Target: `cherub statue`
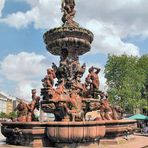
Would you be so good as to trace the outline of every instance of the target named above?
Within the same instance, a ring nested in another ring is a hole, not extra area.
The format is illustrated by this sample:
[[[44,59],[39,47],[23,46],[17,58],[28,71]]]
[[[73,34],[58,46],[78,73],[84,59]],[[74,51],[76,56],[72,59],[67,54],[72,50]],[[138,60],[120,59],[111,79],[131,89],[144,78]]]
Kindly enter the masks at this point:
[[[100,69],[92,66],[93,67],[89,68],[88,72],[89,71],[88,77],[87,75],[86,79],[86,83],[89,84],[90,84],[90,90],[95,91],[93,90],[98,90],[99,88],[100,83],[98,75],[100,71]]]
[[[91,95],[91,97],[96,98],[94,99],[99,99],[99,93],[98,95],[100,83],[98,75],[100,71],[100,69],[98,68],[96,68],[92,66],[93,67],[89,68],[88,72],[89,70],[89,73],[87,77],[86,77],[85,81],[87,85],[88,87],[89,85],[89,89],[88,89]]]
[[[30,108],[28,112],[28,120],[33,121],[37,120],[35,118],[34,110],[37,109],[39,110],[39,105],[40,97],[36,95],[36,89],[32,89],[32,100],[30,104],[29,103]]]
[[[74,17],[76,12],[74,9],[75,5],[75,1],[73,0],[62,0],[62,2],[61,9],[63,13],[64,11],[64,14],[62,18],[62,20],[64,24],[64,25],[71,26],[78,26],[78,24],[74,21],[73,20]]]
[[[80,82],[83,75],[86,69],[86,65],[85,62],[82,66],[78,66],[78,69],[75,75],[75,79]]]
[[[122,119],[123,110],[122,109],[120,106],[111,106],[109,102],[108,95],[107,95],[103,92],[99,95],[101,96],[101,100],[100,104],[101,102],[100,110],[100,114],[103,120],[118,120]]]
[[[100,114],[102,118],[102,120],[111,120],[112,118],[111,114],[112,112],[109,102],[107,95],[106,96],[104,92],[102,92],[101,95],[101,103],[100,110]]]
[[[36,89],[32,89],[32,96],[31,109],[32,113],[33,112],[35,108],[39,109],[39,105],[40,97],[36,95]]]
[[[47,74],[43,80],[42,80],[44,88],[52,88],[54,84],[54,80],[56,77],[55,71],[53,69],[49,68],[48,70],[47,68]]]
[[[25,121],[27,118],[28,112],[30,108],[30,106],[26,103],[21,100],[20,101],[16,108],[14,109],[18,112],[17,113],[18,118],[17,118],[19,122],[22,122],[22,117],[26,117]]]
[[[63,10],[66,5],[70,5],[72,7],[76,6],[75,5],[75,0],[62,0],[62,5],[61,6]]]

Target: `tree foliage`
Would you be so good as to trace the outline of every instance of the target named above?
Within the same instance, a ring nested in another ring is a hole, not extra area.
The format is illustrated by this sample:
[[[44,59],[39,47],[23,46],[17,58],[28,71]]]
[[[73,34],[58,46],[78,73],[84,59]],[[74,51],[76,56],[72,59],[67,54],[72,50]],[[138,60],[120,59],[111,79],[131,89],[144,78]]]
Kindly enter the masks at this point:
[[[138,67],[142,68],[141,69],[141,72],[142,70],[145,76],[144,86],[142,90],[141,91],[142,95],[142,99],[145,99],[147,102],[147,103],[143,104],[143,109],[144,107],[147,111],[148,109],[148,59],[148,55],[144,55],[139,59],[138,63]]]
[[[121,56],[110,55],[109,54],[107,63],[105,67],[105,76],[107,80],[108,88],[108,92],[110,99],[113,104],[117,104],[121,106],[127,112],[133,113],[132,112],[136,110],[134,109],[141,108],[145,103],[146,105],[146,97],[145,95],[147,91],[148,73],[148,57],[147,55],[143,56],[140,58],[132,56],[123,55]]]
[[[0,118],[5,119],[3,118],[7,118],[7,114],[4,112],[0,112]]]
[[[12,112],[11,112],[8,114],[7,114],[4,112],[0,112],[0,118],[5,119],[9,119],[16,118],[17,117],[17,113],[14,111]]]
[[[10,112],[9,115],[6,116],[10,119],[12,119],[17,118],[17,114],[14,110],[13,112]]]

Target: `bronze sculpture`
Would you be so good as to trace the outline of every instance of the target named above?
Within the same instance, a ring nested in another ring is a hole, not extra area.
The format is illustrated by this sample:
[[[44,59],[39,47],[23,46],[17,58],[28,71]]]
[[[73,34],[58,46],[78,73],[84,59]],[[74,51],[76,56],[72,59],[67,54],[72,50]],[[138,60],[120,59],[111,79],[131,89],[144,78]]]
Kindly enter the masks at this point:
[[[32,99],[31,103],[28,103],[30,104],[23,102],[25,101],[20,100],[20,101],[15,110],[17,111],[18,119],[17,117],[18,121],[22,122],[26,122],[27,120],[27,122],[36,121],[37,119],[35,117],[34,110],[37,109],[39,110],[39,105],[40,97],[36,95],[36,89],[33,89],[32,92]]]
[[[97,98],[98,98],[98,94],[100,83],[98,75],[100,71],[100,69],[92,66],[93,67],[90,67],[88,71],[89,71],[89,73],[85,80],[87,85],[89,86],[90,92],[92,96],[92,97]]]
[[[27,121],[26,117],[27,119],[29,108],[30,110],[30,106],[21,100],[20,101],[19,103],[15,109],[17,112],[17,117],[18,115],[17,120],[20,122],[26,122]]]
[[[46,89],[47,88],[52,88],[54,84],[54,79],[56,78],[55,71],[54,70],[49,68],[48,70],[47,68],[47,74],[43,80],[42,79],[43,85]]]
[[[90,86],[90,90],[98,90],[99,88],[100,83],[99,80],[98,73],[99,75],[100,69],[98,68],[96,68],[92,66],[93,67],[89,68],[88,72],[89,71],[88,77],[87,75],[86,81]]]
[[[75,15],[76,11],[74,9],[75,5],[75,1],[73,0],[62,0],[62,3],[61,8],[62,12],[64,12],[62,19],[62,20],[64,24],[64,26],[69,26],[74,27],[78,26],[78,22],[77,24],[73,19]]]
[[[88,70],[89,73],[85,79],[84,83],[80,82],[86,70],[86,65],[85,63],[81,65],[79,61],[79,56],[89,51],[91,43],[93,39],[93,34],[88,30],[79,27],[77,23],[73,19],[75,15],[76,11],[74,10],[75,6],[75,0],[63,0],[62,3],[61,8],[64,13],[62,18],[63,22],[63,26],[55,29],[51,30],[44,34],[44,40],[47,45],[48,51],[56,55],[60,55],[60,61],[58,66],[54,63],[52,63],[52,68],[47,68],[47,74],[42,81],[43,88],[41,90],[42,101],[41,108],[44,112],[50,113],[50,112],[55,114],[55,120],[61,121],[66,119],[72,120],[76,120],[82,121],[86,113],[90,111],[99,110],[102,118],[102,120],[118,119],[115,117],[116,109],[112,108],[108,103],[107,99],[99,101],[101,94],[99,89],[100,83],[98,75],[101,69],[92,66]],[[28,119],[30,115],[31,121],[34,114],[34,109],[38,106],[39,102],[39,97],[33,96],[33,100],[29,106]],[[63,118],[57,117],[61,114],[57,110],[63,112],[61,116]],[[57,83],[55,85],[55,79],[57,79]],[[36,90],[31,92],[36,94]]]
[[[51,54],[60,56],[59,66],[53,63],[51,68],[47,68],[47,73],[42,82],[43,88],[41,88],[41,101],[39,96],[36,95],[36,90],[32,90],[32,100],[29,104],[22,102],[17,106],[18,116],[18,123],[2,123],[2,134],[7,137],[7,141],[10,144],[16,144],[34,147],[61,147],[65,146],[69,148],[70,144],[75,144],[76,148],[81,143],[83,148],[84,144],[88,145],[96,142],[98,145],[100,137],[113,137],[114,139],[119,135],[123,135],[124,130],[128,128],[131,132],[135,128],[134,121],[127,121],[117,120],[122,118],[122,109],[118,106],[112,106],[109,102],[107,95],[99,90],[100,86],[99,75],[100,69],[93,66],[89,68],[89,73],[84,82],[80,82],[87,68],[85,64],[81,65],[79,61],[79,57],[89,51],[90,51],[92,41],[94,36],[92,32],[84,28],[81,28],[73,19],[76,12],[74,9],[75,5],[75,0],[62,0],[62,10],[64,13],[62,20],[64,24],[60,27],[51,29],[44,34],[44,40],[47,49]],[[40,105],[41,115],[40,122],[30,122],[35,121],[34,116],[35,109],[39,108]],[[48,115],[45,120],[43,119],[46,115],[46,113],[52,113],[55,117],[54,122],[49,120]],[[89,116],[87,120],[87,115]]]

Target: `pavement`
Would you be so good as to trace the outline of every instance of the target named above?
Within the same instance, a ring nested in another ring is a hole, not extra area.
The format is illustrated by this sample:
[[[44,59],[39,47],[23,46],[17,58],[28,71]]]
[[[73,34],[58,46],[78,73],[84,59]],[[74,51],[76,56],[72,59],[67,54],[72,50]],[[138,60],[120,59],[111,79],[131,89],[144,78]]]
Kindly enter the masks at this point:
[[[136,133],[135,135],[134,133],[134,139],[132,140],[126,140],[126,142],[117,144],[115,145],[100,145],[99,148],[148,148],[148,134],[140,134]]]

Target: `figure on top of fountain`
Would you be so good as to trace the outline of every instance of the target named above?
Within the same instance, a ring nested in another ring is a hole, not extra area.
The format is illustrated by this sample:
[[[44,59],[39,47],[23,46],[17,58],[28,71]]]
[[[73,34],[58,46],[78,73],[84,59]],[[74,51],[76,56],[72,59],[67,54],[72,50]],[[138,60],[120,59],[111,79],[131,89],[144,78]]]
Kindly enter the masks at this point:
[[[63,23],[64,23],[63,26],[65,26],[78,27],[78,23],[76,23],[73,19],[75,15],[76,11],[74,10],[75,4],[75,0],[62,0],[62,3],[61,8],[62,12],[64,12],[62,19]]]
[[[65,5],[69,5],[73,7],[75,6],[75,0],[62,0],[62,7],[63,9]]]

